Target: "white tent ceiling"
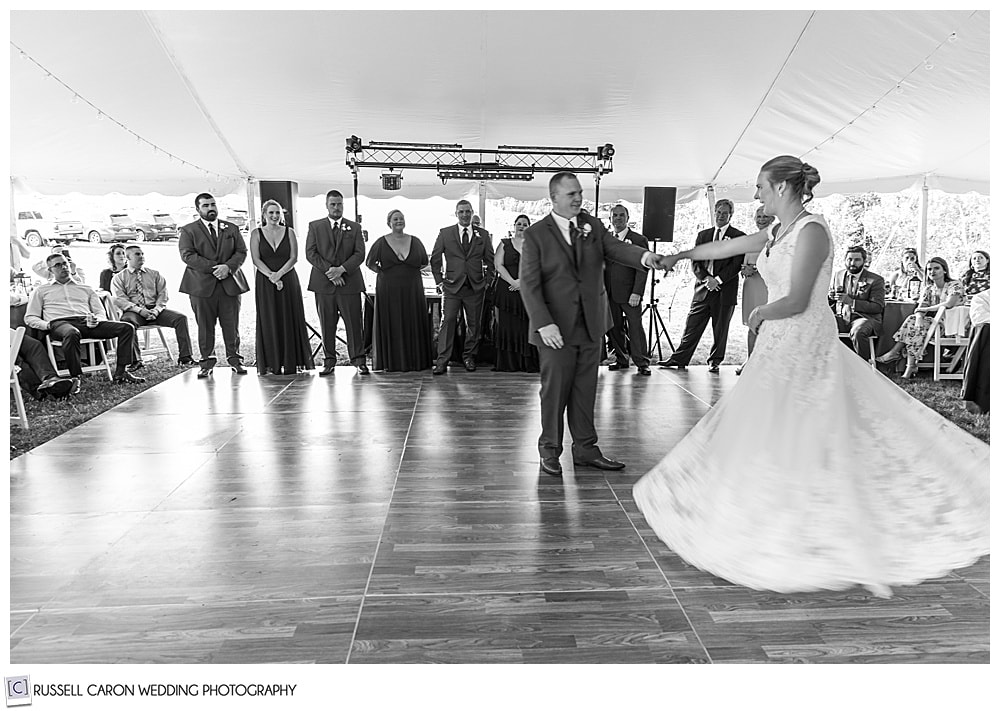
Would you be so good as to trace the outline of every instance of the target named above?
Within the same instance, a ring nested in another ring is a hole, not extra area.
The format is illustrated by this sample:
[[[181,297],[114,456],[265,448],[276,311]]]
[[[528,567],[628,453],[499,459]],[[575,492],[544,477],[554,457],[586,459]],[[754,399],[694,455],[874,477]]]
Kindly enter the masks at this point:
[[[466,11],[462,12],[220,11],[11,12],[11,174],[41,193],[226,192],[246,178],[297,181],[304,197],[336,187],[349,195],[352,177],[345,163],[345,137],[355,134],[368,141],[462,144],[466,148],[496,149],[499,145],[615,147],[614,170],[601,180],[601,198],[640,200],[643,186],[679,186],[679,197],[694,195],[709,182],[733,199],[751,199],[758,166],[774,154],[793,153],[816,165],[825,179],[818,194],[869,190],[896,191],[922,181],[943,190],[989,192],[989,13],[959,11],[861,12],[760,11],[562,12]],[[464,195],[470,183],[441,183],[432,170],[405,170],[402,194],[412,197]],[[490,194],[535,199],[545,196],[546,174],[529,183],[491,183]],[[377,169],[361,170],[360,193],[386,198]]]

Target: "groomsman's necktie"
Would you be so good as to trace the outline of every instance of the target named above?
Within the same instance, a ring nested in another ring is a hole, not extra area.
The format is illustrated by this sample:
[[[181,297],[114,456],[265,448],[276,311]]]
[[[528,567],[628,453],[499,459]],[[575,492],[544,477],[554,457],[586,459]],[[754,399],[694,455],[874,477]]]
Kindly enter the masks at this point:
[[[218,242],[216,230],[213,224],[209,223],[208,227],[209,227],[210,236],[214,247]]]
[[[714,276],[714,260],[708,260],[706,267],[707,272],[713,276]],[[713,238],[713,242],[718,241],[722,239],[722,229],[717,227]]]
[[[470,242],[469,239],[468,228],[463,228],[462,245],[464,250],[468,250]]]

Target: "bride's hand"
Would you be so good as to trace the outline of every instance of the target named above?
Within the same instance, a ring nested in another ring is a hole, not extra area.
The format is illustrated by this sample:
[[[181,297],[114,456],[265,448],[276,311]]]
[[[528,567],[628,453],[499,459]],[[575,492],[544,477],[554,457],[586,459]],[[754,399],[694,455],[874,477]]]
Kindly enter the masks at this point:
[[[758,334],[764,320],[760,313],[760,307],[756,307],[751,312],[747,321],[747,328],[755,334]]]

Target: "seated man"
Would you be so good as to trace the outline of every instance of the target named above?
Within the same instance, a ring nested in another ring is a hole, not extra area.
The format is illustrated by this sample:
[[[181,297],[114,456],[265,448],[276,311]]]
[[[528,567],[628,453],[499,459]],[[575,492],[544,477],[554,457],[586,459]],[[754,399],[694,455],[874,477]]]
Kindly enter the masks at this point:
[[[882,330],[882,322],[885,305],[885,282],[883,277],[864,268],[867,257],[866,251],[861,245],[848,247],[845,258],[845,269],[836,271],[832,277],[830,295],[840,333],[849,333],[853,348],[863,359],[870,360],[869,335],[878,338]]]
[[[54,369],[43,344],[26,333],[23,337],[18,353],[17,365],[21,367],[18,377],[18,381],[22,389],[38,401],[49,395],[61,397],[69,394],[73,386],[72,380],[58,377]],[[10,306],[17,306],[27,302],[27,297],[22,294],[10,293]]]
[[[130,245],[126,247],[127,268],[118,272],[112,279],[111,288],[115,305],[122,310],[122,320],[136,327],[151,325],[170,327],[175,330],[179,353],[178,365],[194,365],[187,319],[184,314],[165,308],[168,298],[166,280],[156,271],[145,267],[144,251],[137,245]]]
[[[48,255],[47,262],[53,281],[39,286],[31,294],[25,316],[25,324],[37,330],[49,332],[49,337],[61,341],[66,365],[74,382],[72,394],[79,393],[82,373],[80,350],[80,338],[117,339],[115,383],[138,383],[146,381],[126,371],[126,367],[133,362],[133,348],[135,341],[135,328],[130,324],[118,321],[103,320],[104,309],[100,299],[93,288],[71,281],[67,259],[60,252]]]
[[[51,249],[51,254],[62,254],[67,260],[70,278],[75,282],[82,284],[86,282],[86,277],[85,272],[82,267],[79,267],[72,261],[68,247],[61,245],[54,245]],[[40,260],[33,265],[32,269],[34,273],[43,279],[51,280],[52,276],[48,269],[47,260]]]

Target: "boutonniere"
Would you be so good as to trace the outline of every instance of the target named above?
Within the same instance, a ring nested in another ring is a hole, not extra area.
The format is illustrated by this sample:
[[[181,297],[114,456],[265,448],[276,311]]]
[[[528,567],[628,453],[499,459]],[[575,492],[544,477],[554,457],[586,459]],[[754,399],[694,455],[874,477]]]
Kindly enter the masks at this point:
[[[347,232],[351,231],[351,229],[350,225],[345,222],[343,223],[342,224],[342,230],[343,232]]]
[[[585,223],[580,227],[581,234],[581,238],[585,240],[588,238],[592,231],[592,227],[589,223]]]
[[[219,225],[220,231],[225,228],[228,227],[228,224],[221,221],[219,221]]]

